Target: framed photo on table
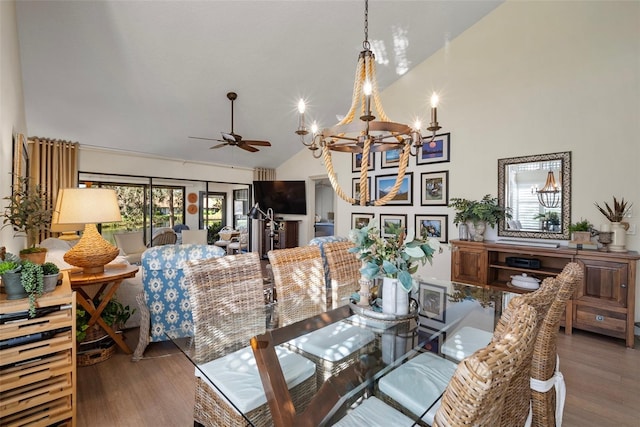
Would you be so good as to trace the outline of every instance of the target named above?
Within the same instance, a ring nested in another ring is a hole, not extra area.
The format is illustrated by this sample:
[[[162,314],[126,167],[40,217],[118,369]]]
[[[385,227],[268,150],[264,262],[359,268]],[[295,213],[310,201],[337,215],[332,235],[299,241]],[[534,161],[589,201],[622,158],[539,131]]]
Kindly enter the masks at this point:
[[[352,153],[352,172],[359,172],[361,168],[362,160],[362,153]],[[369,152],[369,159],[368,164],[367,171],[373,171],[375,167],[374,162],[375,157],[373,152]]]
[[[450,133],[446,133],[444,134],[436,135],[432,141],[430,137],[423,138],[423,143],[418,152],[416,159],[417,165],[450,162]]]
[[[424,239],[430,237],[436,238],[441,243],[448,243],[448,215],[415,215],[415,226],[416,236]]]
[[[368,225],[370,221],[373,221],[375,216],[374,214],[364,213],[352,213],[351,216],[352,221],[351,228],[354,229],[360,229]]]
[[[448,206],[448,179],[449,171],[436,171],[438,172],[421,173],[421,206]]]
[[[396,196],[386,204],[388,205],[413,205],[413,172],[406,172]],[[396,174],[392,175],[381,175],[375,177],[376,183],[375,199],[378,200],[385,196],[395,184],[397,176]]]
[[[380,214],[380,227],[381,237],[385,238],[399,235],[402,231],[406,230],[407,215],[402,214],[398,215]]]
[[[440,322],[445,323],[446,295],[446,287],[434,284],[424,281],[420,281],[419,286],[420,310],[419,314],[433,320]]]

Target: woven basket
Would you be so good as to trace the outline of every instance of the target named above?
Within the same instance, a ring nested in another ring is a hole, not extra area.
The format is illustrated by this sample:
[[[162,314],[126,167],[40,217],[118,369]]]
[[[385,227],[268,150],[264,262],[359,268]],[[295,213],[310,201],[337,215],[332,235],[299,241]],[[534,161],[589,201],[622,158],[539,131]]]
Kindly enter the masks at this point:
[[[107,336],[107,334],[102,328],[99,324],[95,323],[92,327],[87,329],[85,338],[81,341],[79,341],[83,343],[85,342],[89,342],[97,340]]]
[[[100,362],[107,360],[112,357],[115,352],[115,347],[116,345],[114,341],[109,347],[105,348],[99,348],[80,353],[77,354],[77,366],[80,367],[93,365]]]

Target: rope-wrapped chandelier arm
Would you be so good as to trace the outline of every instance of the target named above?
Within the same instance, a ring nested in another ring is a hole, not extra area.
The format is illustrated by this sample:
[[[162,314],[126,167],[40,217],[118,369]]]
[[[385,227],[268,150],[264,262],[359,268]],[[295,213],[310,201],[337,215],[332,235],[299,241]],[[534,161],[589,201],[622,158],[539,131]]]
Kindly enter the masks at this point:
[[[372,85],[372,97],[375,107],[375,111],[377,112],[379,121],[387,122],[391,121],[384,111],[380,98],[377,85],[376,69],[375,64],[375,58],[372,53],[371,57],[367,55],[366,60],[367,73],[369,76],[369,78]]]
[[[361,77],[365,72],[365,62],[363,57],[360,57],[356,68],[354,84],[352,98],[352,102],[349,110],[342,120],[339,121],[338,125],[348,124],[352,122],[356,114],[359,99],[362,89],[362,81],[365,81]]]
[[[403,181],[408,163],[408,159],[410,150],[410,144],[405,143],[403,149],[400,160],[399,170],[397,176],[396,181],[390,192],[383,197],[377,200],[373,201],[373,206],[380,206],[384,205],[393,199],[396,195]]]
[[[361,162],[360,177],[360,206],[366,206],[368,202],[368,197],[370,193],[368,187],[368,178],[369,159],[369,155],[371,147],[371,139],[367,138],[364,143]]]
[[[332,162],[331,150],[325,144],[322,148],[323,158],[330,182],[334,190],[339,197],[345,201],[350,204],[356,204],[357,200],[349,196],[343,191],[338,182]]]

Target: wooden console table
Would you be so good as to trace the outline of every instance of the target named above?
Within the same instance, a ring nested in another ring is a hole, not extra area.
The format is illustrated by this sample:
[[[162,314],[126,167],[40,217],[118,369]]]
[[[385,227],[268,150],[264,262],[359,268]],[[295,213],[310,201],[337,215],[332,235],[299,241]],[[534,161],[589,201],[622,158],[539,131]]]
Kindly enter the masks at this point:
[[[111,337],[126,354],[131,354],[132,351],[123,340],[121,335],[117,334],[111,327],[107,325],[101,317],[101,315],[106,306],[113,296],[124,279],[130,278],[134,277],[139,268],[138,266],[125,264],[114,264],[110,265],[106,265],[103,273],[85,274],[81,271],[77,272],[71,271],[69,276],[71,288],[76,291],[79,296],[77,300],[91,316],[87,326],[91,327],[97,322],[110,337]],[[101,302],[97,308],[92,304],[92,299],[82,287],[90,285],[101,285],[96,295],[100,294],[106,290]]]
[[[568,301],[564,325],[566,334],[571,334],[573,328],[585,330],[618,338],[624,339],[627,347],[634,348],[635,291],[636,287],[636,266],[640,256],[637,251],[617,252],[604,252],[593,250],[581,250],[569,248],[544,248],[521,245],[509,245],[491,241],[479,242],[454,240],[450,242],[452,247],[451,268],[451,281],[468,283],[516,292],[528,292],[507,286],[511,275],[525,273],[541,279],[558,275],[567,263],[573,261],[578,263],[584,268],[584,277],[572,299]],[[530,258],[539,261],[540,268],[531,268],[508,265],[508,257]]]

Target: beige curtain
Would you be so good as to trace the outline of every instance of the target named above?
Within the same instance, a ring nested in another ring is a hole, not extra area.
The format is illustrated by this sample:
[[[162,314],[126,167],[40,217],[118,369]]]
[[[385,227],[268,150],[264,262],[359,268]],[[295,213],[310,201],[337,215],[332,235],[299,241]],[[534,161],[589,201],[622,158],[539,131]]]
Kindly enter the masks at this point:
[[[68,188],[77,187],[78,183],[78,157],[79,143],[45,138],[31,137],[29,140],[29,176],[44,189],[51,209],[55,208],[56,197],[60,188]],[[47,230],[40,235],[38,241],[41,241],[46,238],[52,236],[51,232]]]

